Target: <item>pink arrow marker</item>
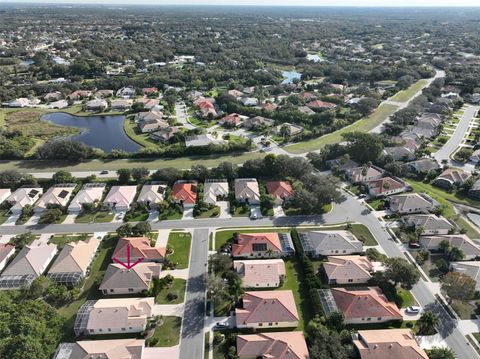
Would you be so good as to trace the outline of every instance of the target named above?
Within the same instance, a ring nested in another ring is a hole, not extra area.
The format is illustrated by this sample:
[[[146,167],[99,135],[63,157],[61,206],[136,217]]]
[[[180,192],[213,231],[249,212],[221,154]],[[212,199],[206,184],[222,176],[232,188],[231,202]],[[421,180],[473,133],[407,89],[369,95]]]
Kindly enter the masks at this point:
[[[131,246],[129,242],[127,245],[127,263],[125,263],[114,257],[111,259],[117,263],[123,266],[127,269],[131,269],[132,268],[144,260],[146,258],[141,258],[136,261],[133,263],[131,263]]]

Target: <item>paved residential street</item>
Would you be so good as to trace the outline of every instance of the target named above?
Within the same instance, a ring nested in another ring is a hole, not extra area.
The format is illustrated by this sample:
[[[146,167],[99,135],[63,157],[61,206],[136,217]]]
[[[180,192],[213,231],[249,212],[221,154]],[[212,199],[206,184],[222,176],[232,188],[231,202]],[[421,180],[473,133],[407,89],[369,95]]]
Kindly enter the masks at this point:
[[[441,164],[444,159],[456,167],[464,168],[465,170],[472,171],[475,169],[475,165],[463,164],[458,162],[450,159],[450,157],[457,149],[462,143],[466,133],[469,132],[469,127],[471,122],[475,116],[478,112],[480,108],[479,106],[467,106],[464,113],[461,117],[460,121],[457,126],[453,134],[449,140],[444,144],[440,150],[433,154],[434,158]]]
[[[182,324],[182,328],[180,346],[180,359],[203,358],[204,350],[204,330],[205,308],[205,285],[208,255],[209,229],[196,229],[193,233],[190,264],[189,265],[189,279],[187,285],[185,300],[185,309]]]

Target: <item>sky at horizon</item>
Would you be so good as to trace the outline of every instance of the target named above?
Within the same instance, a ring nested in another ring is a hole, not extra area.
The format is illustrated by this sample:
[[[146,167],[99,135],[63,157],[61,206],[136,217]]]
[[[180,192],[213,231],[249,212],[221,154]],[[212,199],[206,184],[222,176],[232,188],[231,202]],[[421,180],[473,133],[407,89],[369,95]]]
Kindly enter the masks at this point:
[[[31,3],[70,4],[92,4],[109,5],[118,4],[141,5],[246,5],[250,6],[254,5],[261,6],[333,6],[388,7],[452,7],[473,6],[480,7],[480,0],[399,0],[388,2],[381,0],[244,0],[240,1],[236,0],[5,0],[0,0],[0,2],[11,3]]]

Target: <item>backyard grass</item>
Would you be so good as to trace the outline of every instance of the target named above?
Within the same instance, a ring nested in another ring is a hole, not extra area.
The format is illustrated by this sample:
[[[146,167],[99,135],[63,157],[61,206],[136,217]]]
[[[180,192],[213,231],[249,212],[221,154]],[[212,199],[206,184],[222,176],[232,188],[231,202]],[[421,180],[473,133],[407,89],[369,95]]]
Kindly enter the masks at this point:
[[[186,280],[178,278],[174,278],[174,279],[170,287],[164,289],[157,295],[155,299],[155,303],[160,304],[179,304],[184,302],[185,293],[186,285]],[[168,301],[167,295],[170,293],[174,293],[178,295],[178,298],[172,301]]]
[[[337,131],[331,133],[312,140],[301,142],[284,147],[285,150],[293,154],[299,154],[316,150],[322,149],[325,145],[338,143],[343,141],[342,134],[355,131],[367,132],[378,126],[390,116],[398,110],[398,106],[387,104],[381,104],[371,115]]]
[[[74,340],[75,336],[73,330],[76,315],[80,307],[84,304],[86,300],[101,299],[101,293],[98,289],[109,263],[111,263],[111,258],[118,240],[117,236],[113,235],[106,238],[101,242],[99,250],[91,266],[91,273],[85,281],[82,292],[77,300],[65,306],[61,307],[58,311],[66,320],[63,340],[70,341]]]
[[[186,232],[172,232],[169,236],[167,245],[173,248],[173,253],[168,256],[169,261],[176,264],[176,269],[184,269],[188,267],[190,254],[191,242],[191,234]]]
[[[389,99],[392,101],[402,102],[406,102],[411,99],[414,95],[424,87],[427,85],[428,81],[422,79],[411,85],[408,89],[400,91],[392,97]]]
[[[305,328],[305,323],[308,323],[312,319],[314,315],[310,301],[308,291],[305,285],[305,281],[303,277],[300,273],[300,265],[296,259],[286,259],[285,262],[286,275],[285,280],[282,286],[275,290],[291,290],[293,294],[298,311],[300,315],[299,322],[296,330],[303,331]]]
[[[125,134],[132,140],[142,146],[148,148],[157,148],[158,144],[154,141],[149,138],[149,133],[144,134],[139,131],[133,119],[125,119],[123,126]]]
[[[61,169],[71,172],[84,171],[103,171],[101,170],[115,171],[121,168],[131,168],[145,167],[151,170],[155,170],[162,168],[173,167],[179,169],[189,169],[193,162],[200,162],[207,167],[215,167],[222,162],[228,161],[234,164],[241,164],[248,160],[263,158],[266,154],[259,152],[249,152],[247,153],[231,153],[223,155],[189,156],[179,158],[137,159],[95,160],[81,162],[74,164],[64,161],[34,160],[0,161],[0,171],[15,169],[28,172],[56,172]]]
[[[163,323],[161,326],[157,326],[153,335],[148,341],[154,340],[158,342],[153,346],[158,347],[169,347],[174,346],[179,344],[180,336],[181,323],[182,319],[180,317],[172,316],[164,316],[162,319]]]
[[[95,212],[93,213],[82,213],[75,218],[75,223],[106,223],[111,222],[114,218],[114,213],[106,212]]]

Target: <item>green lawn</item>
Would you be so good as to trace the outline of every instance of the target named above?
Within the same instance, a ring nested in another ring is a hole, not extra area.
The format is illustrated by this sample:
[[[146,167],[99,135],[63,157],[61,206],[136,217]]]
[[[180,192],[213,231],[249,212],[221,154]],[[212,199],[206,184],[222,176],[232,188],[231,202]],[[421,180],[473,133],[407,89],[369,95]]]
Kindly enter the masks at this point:
[[[1,209],[0,212],[0,225],[4,223],[8,219],[10,215],[7,215],[7,214],[9,211],[9,209]]]
[[[215,206],[215,207],[204,212],[200,212],[200,214],[194,217],[197,218],[213,218],[218,217],[220,212],[220,208],[217,206]]]
[[[402,288],[397,288],[397,293],[398,301],[400,305],[401,308],[406,308],[410,306],[413,306],[417,304],[411,292]]]
[[[361,224],[351,224],[352,228],[351,231],[358,239],[362,241],[365,246],[375,246],[379,244],[377,242],[370,231],[365,225]]]
[[[325,145],[330,144],[338,143],[343,141],[342,134],[355,131],[367,132],[378,126],[390,116],[398,110],[398,106],[387,104],[381,104],[371,115],[339,130],[312,140],[301,142],[284,147],[284,149],[290,153],[297,154],[318,150],[324,147]]]
[[[305,286],[304,279],[299,273],[300,269],[300,265],[296,259],[285,259],[286,279],[282,286],[275,290],[291,290],[293,294],[298,311],[300,315],[300,319],[296,330],[303,331],[305,328],[305,324],[309,322],[313,317],[313,313],[309,299],[307,288]]]
[[[172,262],[177,264],[176,267],[178,269],[184,269],[188,267],[190,254],[191,242],[191,234],[186,232],[173,232],[169,234],[168,245],[172,247],[174,252],[167,258]]]
[[[111,222],[114,218],[114,213],[106,212],[95,212],[93,213],[82,213],[75,218],[75,223],[106,223]]]
[[[245,207],[241,206],[237,207],[235,207],[234,213],[231,215],[234,217],[248,217],[250,214],[250,208],[249,208],[245,210]]]
[[[118,240],[118,236],[111,236],[105,238],[101,243],[100,248],[91,266],[91,274],[85,281],[81,295],[77,300],[63,307],[59,308],[58,312],[66,319],[64,335],[63,340],[70,341],[75,339],[73,328],[77,312],[87,299],[90,300],[99,299],[102,297],[101,293],[98,289],[109,263],[111,263],[111,259],[113,252]]]
[[[452,307],[462,320],[475,319],[476,319],[475,312],[476,307],[470,303],[457,300],[453,300],[451,305]]]
[[[218,251],[223,245],[229,241],[233,241],[233,234],[237,232],[240,233],[267,233],[274,232],[283,233],[287,233],[290,231],[287,229],[279,229],[271,227],[265,228],[264,226],[263,228],[243,230],[239,228],[231,230],[220,230],[215,233],[215,250]]]
[[[402,102],[406,102],[410,100],[416,93],[422,89],[427,85],[428,81],[423,79],[418,81],[407,89],[402,91],[400,91],[392,97],[389,99],[392,101]]]
[[[155,330],[154,334],[148,341],[155,340],[158,342],[153,346],[158,347],[169,347],[174,346],[179,344],[180,336],[181,323],[182,319],[180,317],[172,316],[165,316],[162,318],[163,322],[162,326],[157,326]]]
[[[174,220],[181,219],[183,216],[183,212],[179,211],[178,211],[173,207],[169,207],[167,210],[159,214],[159,220]]]
[[[61,169],[71,172],[84,171],[99,171],[104,170],[115,171],[121,168],[131,168],[145,167],[151,170],[155,170],[162,168],[173,167],[179,169],[189,169],[194,162],[200,162],[207,167],[216,167],[220,162],[228,161],[237,164],[241,164],[250,159],[256,159],[265,157],[265,154],[260,152],[250,152],[246,153],[232,153],[221,155],[189,156],[178,158],[173,158],[142,159],[138,158],[110,160],[94,160],[82,162],[75,164],[64,161],[27,160],[9,161],[0,161],[0,171],[15,169],[28,172],[56,172]]]
[[[145,221],[149,218],[150,212],[144,210],[140,208],[138,209],[132,213],[128,213],[124,216],[129,219],[126,221],[128,222],[140,222]]]
[[[170,287],[164,289],[156,296],[155,301],[158,304],[179,304],[184,302],[185,293],[186,285],[186,280],[178,278],[174,278],[174,279]],[[178,298],[170,302],[167,297],[168,293],[174,293],[178,295]]]
[[[381,210],[385,209],[385,199],[383,199],[375,198],[377,199],[369,200],[366,202],[375,210]]]
[[[146,133],[146,134],[142,133],[137,130],[137,126],[134,121],[129,119],[125,119],[123,126],[125,134],[132,140],[142,146],[148,148],[157,148],[158,144],[154,141],[149,138],[150,134]]]

